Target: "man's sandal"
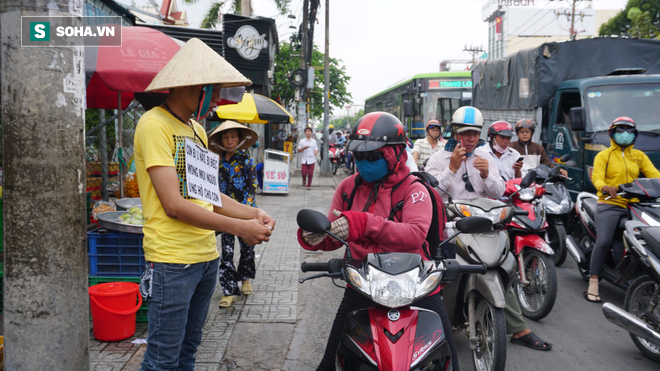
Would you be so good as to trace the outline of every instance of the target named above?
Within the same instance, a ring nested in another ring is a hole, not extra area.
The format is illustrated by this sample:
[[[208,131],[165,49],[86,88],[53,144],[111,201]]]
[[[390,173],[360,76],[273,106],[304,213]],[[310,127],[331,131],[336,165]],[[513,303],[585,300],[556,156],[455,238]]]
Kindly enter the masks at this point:
[[[219,304],[219,308],[227,308],[231,306],[235,299],[235,296],[223,296]]]
[[[583,291],[583,295],[585,299],[586,300],[593,303],[602,303],[602,301],[599,295],[595,294],[589,293],[585,291],[584,293]]]
[[[546,351],[552,348],[551,344],[542,340],[532,332],[528,334],[517,338],[511,337],[511,343],[526,346],[533,349]]]

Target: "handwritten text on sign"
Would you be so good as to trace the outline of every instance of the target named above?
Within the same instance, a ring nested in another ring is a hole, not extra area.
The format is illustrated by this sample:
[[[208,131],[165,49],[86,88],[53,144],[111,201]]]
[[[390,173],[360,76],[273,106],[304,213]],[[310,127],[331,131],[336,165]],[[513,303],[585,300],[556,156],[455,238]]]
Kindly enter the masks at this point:
[[[222,206],[221,202],[218,179],[219,163],[219,156],[200,146],[186,137],[185,150],[187,187],[188,195],[195,198],[206,201],[217,206]]]

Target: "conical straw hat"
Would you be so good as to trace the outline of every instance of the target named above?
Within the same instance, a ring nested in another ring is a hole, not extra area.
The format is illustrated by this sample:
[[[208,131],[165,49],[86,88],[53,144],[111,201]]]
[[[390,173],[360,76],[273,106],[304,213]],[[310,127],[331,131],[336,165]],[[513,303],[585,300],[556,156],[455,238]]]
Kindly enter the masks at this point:
[[[224,122],[213,131],[209,138],[209,149],[214,152],[219,153],[226,151],[221,142],[222,134],[225,130],[236,129],[239,133],[240,141],[236,149],[237,150],[241,150],[249,148],[258,140],[258,134],[253,130],[243,125],[230,120]]]
[[[211,84],[222,84],[222,87],[250,86],[251,81],[244,76],[234,67],[202,41],[196,38],[191,38],[185,44],[172,58],[153,79],[145,92],[166,90],[177,87]]]

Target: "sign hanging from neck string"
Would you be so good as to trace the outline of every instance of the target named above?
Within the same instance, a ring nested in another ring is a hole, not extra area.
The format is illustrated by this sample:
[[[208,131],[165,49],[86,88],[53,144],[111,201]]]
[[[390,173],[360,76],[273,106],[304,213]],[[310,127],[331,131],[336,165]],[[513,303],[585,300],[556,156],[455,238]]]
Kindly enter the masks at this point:
[[[219,185],[219,155],[212,152],[205,148],[200,146],[191,139],[185,138],[185,160],[186,170],[187,190],[188,196],[208,202],[218,207],[222,207]]]

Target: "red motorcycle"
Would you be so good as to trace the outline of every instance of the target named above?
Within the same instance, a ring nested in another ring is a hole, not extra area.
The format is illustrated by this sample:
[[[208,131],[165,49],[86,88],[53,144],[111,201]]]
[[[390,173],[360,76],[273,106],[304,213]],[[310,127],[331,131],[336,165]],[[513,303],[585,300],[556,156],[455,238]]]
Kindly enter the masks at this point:
[[[462,273],[486,273],[486,265],[460,264],[457,260],[438,257],[425,262],[418,253],[370,253],[361,261],[354,261],[347,243],[330,233],[330,223],[326,216],[314,210],[302,209],[297,216],[298,225],[305,230],[327,233],[346,245],[345,259],[333,259],[325,263],[301,263],[302,272],[318,271],[323,273],[299,279],[300,284],[309,279],[324,277],[343,279],[355,290],[369,299],[374,305],[351,312],[346,319],[343,335],[337,350],[335,361],[337,370],[451,370],[451,353],[444,333],[452,329],[444,329],[438,313],[414,306],[415,301],[432,293],[441,285],[451,283]],[[493,229],[490,219],[480,217],[462,218],[456,222],[457,232],[440,244],[450,241],[460,233],[484,233]]]
[[[334,144],[330,144],[329,151],[329,158],[331,165],[333,175],[336,175],[337,171],[341,165],[341,164],[345,162],[345,148],[346,147]]]
[[[544,238],[548,224],[546,220],[544,206],[541,200],[546,191],[543,183],[539,184],[527,182],[531,186],[524,188],[520,186],[522,178],[507,180],[503,201],[507,202],[513,206],[514,216],[506,227],[509,237],[511,250],[518,262],[518,273],[515,282],[515,291],[523,313],[527,317],[534,320],[542,319],[549,314],[553,307],[557,296],[557,279],[555,267],[552,256],[554,252]],[[523,179],[536,179],[537,173],[532,169]],[[559,167],[550,172],[559,173]]]

